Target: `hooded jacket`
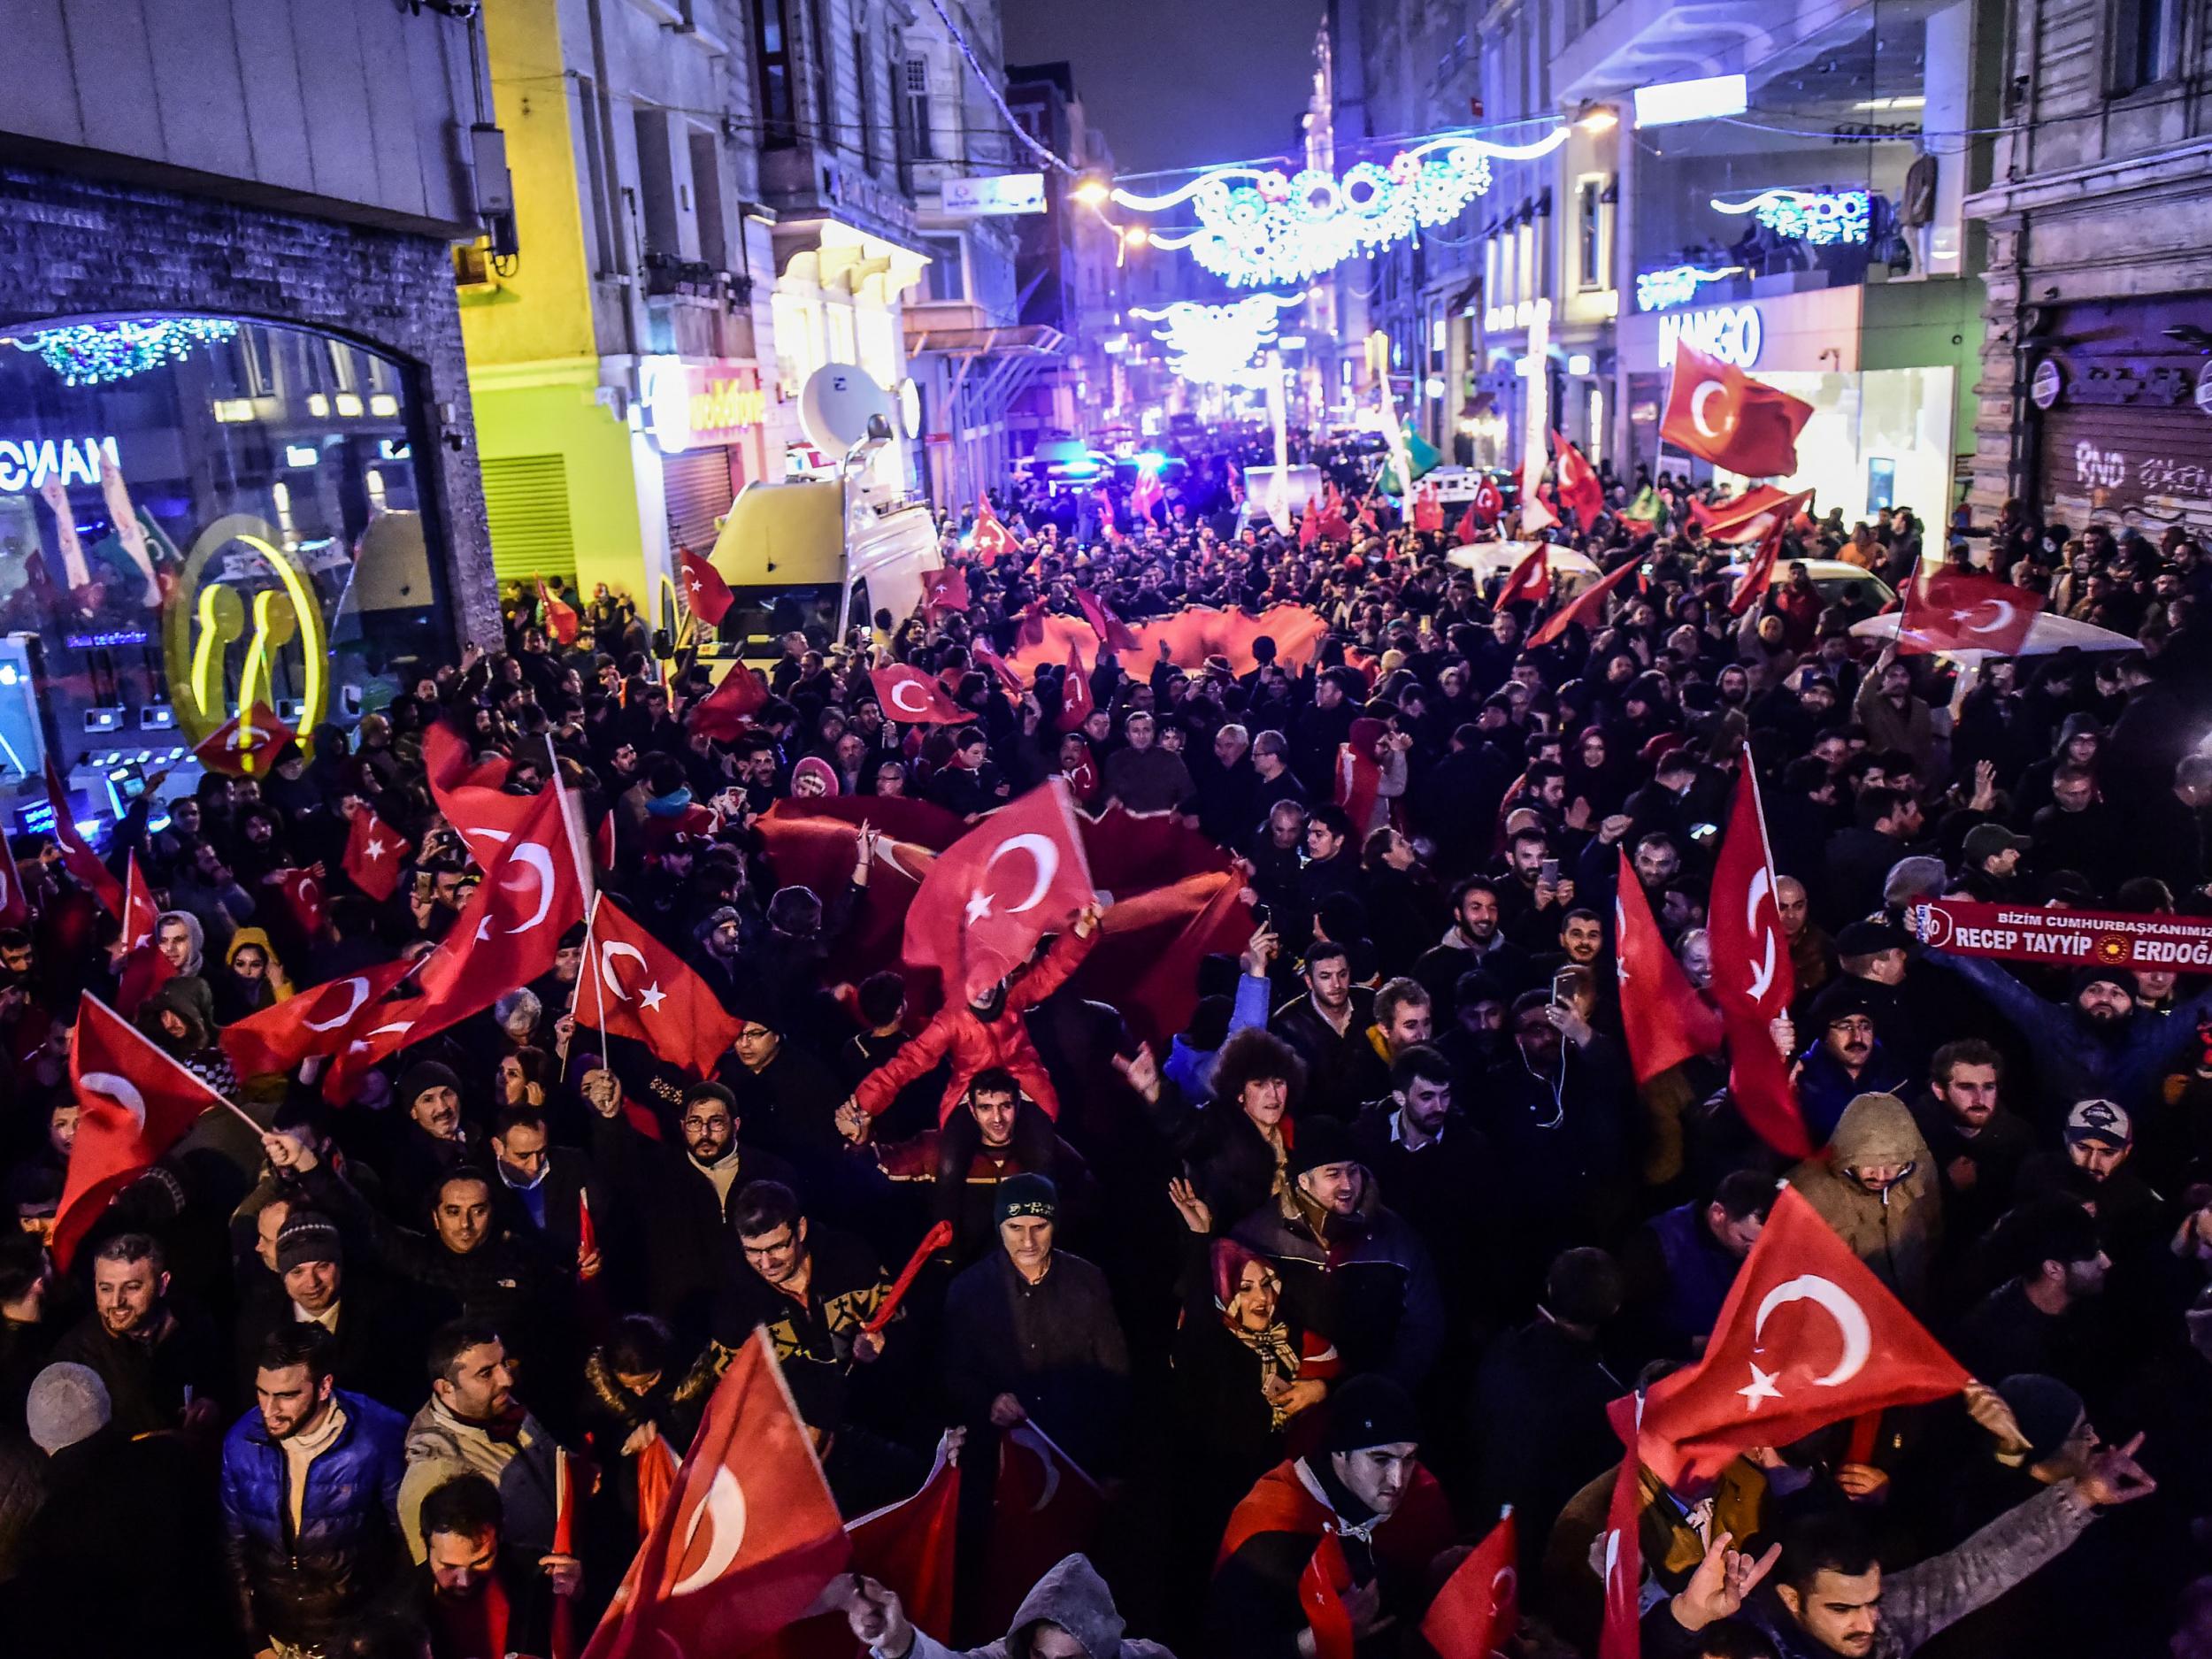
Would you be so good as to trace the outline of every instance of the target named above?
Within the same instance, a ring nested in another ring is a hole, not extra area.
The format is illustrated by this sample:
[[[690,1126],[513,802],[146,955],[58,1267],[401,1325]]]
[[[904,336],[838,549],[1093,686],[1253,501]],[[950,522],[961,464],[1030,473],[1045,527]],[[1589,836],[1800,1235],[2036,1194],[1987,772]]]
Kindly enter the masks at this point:
[[[1125,1622],[1114,1605],[1110,1589],[1085,1555],[1078,1554],[1064,1557],[1034,1585],[1019,1606],[1007,1637],[982,1647],[956,1653],[918,1629],[906,1659],[1006,1659],[1029,1652],[1030,1636],[1036,1626],[1049,1623],[1076,1638],[1088,1659],[1175,1659],[1171,1651],[1160,1644],[1124,1636]]]
[[[1793,1169],[1788,1179],[1861,1259],[1909,1306],[1922,1306],[1941,1233],[1940,1197],[1932,1156],[1907,1106],[1893,1094],[1861,1094],[1844,1110],[1827,1148]],[[1883,1165],[1908,1165],[1908,1173],[1880,1194],[1870,1192],[1847,1171]]]

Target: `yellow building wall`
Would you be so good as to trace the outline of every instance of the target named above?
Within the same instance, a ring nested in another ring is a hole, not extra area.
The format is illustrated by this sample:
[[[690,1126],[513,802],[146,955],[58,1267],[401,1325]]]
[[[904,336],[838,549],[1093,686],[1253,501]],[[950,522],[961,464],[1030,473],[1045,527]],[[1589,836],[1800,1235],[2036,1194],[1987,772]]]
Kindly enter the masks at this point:
[[[485,460],[558,454],[565,459],[567,501],[579,591],[588,599],[598,581],[628,595],[644,609],[651,596],[641,590],[644,564],[631,433],[595,399],[597,365],[595,358],[567,371],[564,379],[507,371],[472,376],[480,447]]]

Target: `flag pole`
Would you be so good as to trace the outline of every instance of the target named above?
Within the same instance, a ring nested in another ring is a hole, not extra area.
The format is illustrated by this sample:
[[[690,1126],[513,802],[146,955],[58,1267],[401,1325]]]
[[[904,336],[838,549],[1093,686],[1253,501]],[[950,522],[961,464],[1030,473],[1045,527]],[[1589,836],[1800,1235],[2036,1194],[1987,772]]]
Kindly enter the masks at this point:
[[[585,975],[592,972],[592,949],[595,934],[595,921],[601,895],[595,890],[592,895],[586,919],[586,935],[582,944],[578,977],[572,987],[567,1014],[572,1018],[580,1000],[580,991]],[[565,1084],[570,1052],[573,1041],[572,1026],[571,1042],[562,1048],[557,1079]],[[604,1034],[604,988],[602,980],[598,998],[600,1028]]]

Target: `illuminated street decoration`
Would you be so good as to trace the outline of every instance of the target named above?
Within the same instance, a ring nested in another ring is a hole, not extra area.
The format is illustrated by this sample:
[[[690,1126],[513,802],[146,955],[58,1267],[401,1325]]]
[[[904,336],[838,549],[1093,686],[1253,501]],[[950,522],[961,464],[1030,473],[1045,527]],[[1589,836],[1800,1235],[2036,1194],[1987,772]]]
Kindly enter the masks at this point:
[[[186,357],[198,345],[226,342],[234,337],[240,326],[234,321],[199,318],[177,318],[66,325],[8,339],[8,344],[37,356],[69,386],[92,386],[122,380]]]
[[[1147,196],[1116,188],[1111,199],[1135,212],[1157,212],[1188,202],[1201,226],[1190,232],[1153,232],[1150,240],[1158,248],[1187,249],[1202,266],[1234,285],[1256,287],[1270,281],[1302,282],[1350,258],[1415,236],[1421,228],[1447,225],[1491,187],[1492,159],[1530,160],[1548,154],[1565,141],[1568,130],[1563,125],[1531,145],[1502,146],[1464,134],[1437,137],[1398,152],[1387,164],[1363,160],[1338,176],[1312,167],[1294,173],[1242,166],[1214,167],[1167,195]]]
[[[1733,215],[1755,212],[1760,224],[1785,238],[1820,245],[1867,242],[1870,234],[1871,198],[1866,190],[1820,191],[1774,188],[1763,191],[1745,202],[1731,204],[1714,197],[1709,204],[1717,211]]]
[[[1256,389],[1267,385],[1269,371],[1253,359],[1277,343],[1278,314],[1302,303],[1299,297],[1258,293],[1221,306],[1179,301],[1162,310],[1133,310],[1131,316],[1164,324],[1156,332],[1171,372],[1192,382]]]
[[[1740,273],[1742,267],[1733,265],[1713,270],[1692,265],[1677,265],[1639,273],[1635,279],[1638,308],[1646,311],[1663,310],[1693,302],[1702,285],[1720,281]]]

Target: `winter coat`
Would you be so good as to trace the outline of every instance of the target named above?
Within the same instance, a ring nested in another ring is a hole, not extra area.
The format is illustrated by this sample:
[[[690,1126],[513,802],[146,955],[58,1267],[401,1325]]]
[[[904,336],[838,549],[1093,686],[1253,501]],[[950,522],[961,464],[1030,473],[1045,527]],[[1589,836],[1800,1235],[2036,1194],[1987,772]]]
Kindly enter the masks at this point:
[[[1435,1271],[1426,1248],[1404,1219],[1380,1204],[1375,1182],[1366,1184],[1357,1215],[1343,1223],[1330,1219],[1325,1243],[1295,1192],[1255,1212],[1233,1230],[1236,1240],[1272,1263],[1283,1279],[1282,1315],[1332,1340],[1340,1354],[1347,1376],[1380,1370],[1410,1390],[1420,1384],[1435,1361],[1444,1333],[1443,1309]]]
[[[483,1426],[457,1417],[434,1397],[405,1425],[405,1468],[396,1498],[401,1529],[411,1558],[418,1563],[426,1559],[426,1546],[419,1526],[423,1499],[449,1479],[466,1473],[481,1474],[498,1489],[504,1512],[503,1539],[517,1547],[543,1553],[551,1548],[557,1505],[556,1442],[535,1417],[525,1413],[512,1438],[496,1438]]]
[[[853,1097],[872,1116],[884,1112],[904,1087],[949,1057],[950,1076],[940,1105],[940,1123],[949,1118],[977,1072],[996,1065],[1010,1071],[1027,1096],[1056,1120],[1059,1113],[1058,1095],[1023,1021],[1025,1010],[1045,1000],[1073,974],[1099,936],[1096,930],[1083,937],[1071,928],[1058,934],[1043,960],[1013,980],[998,1017],[987,1020],[964,1002],[949,1002],[919,1034],[857,1086]]]
[[[1127,1398],[1130,1359],[1104,1276],[1093,1263],[1056,1248],[1044,1278],[1033,1286],[1025,1279],[1002,1249],[961,1272],[949,1287],[943,1313],[947,1392],[966,1422],[982,1423],[997,1394],[1010,1392],[1078,1463],[1094,1473],[1104,1472],[1113,1458]]]
[[[1910,1306],[1924,1304],[1932,1266],[1941,1240],[1941,1199],[1932,1159],[1909,1109],[1893,1094],[1862,1094],[1845,1109],[1825,1151],[1804,1161],[1790,1172],[1788,1180],[1863,1262]],[[1909,1171],[1882,1193],[1871,1193],[1847,1172],[1853,1169],[1905,1164]]]
[[[227,1432],[222,1448],[221,1486],[226,1555],[247,1629],[289,1644],[311,1647],[331,1639],[385,1588],[398,1557],[397,1502],[403,1468],[404,1420],[400,1414],[361,1394],[339,1390],[333,1397],[346,1418],[332,1444],[308,1464],[300,1528],[291,1526],[288,1462],[281,1446],[269,1438],[258,1409],[247,1412]]]
[[[1064,1557],[1039,1579],[1019,1606],[1007,1636],[983,1647],[956,1653],[926,1633],[917,1630],[908,1659],[1013,1659],[1030,1651],[1032,1632],[1037,1626],[1049,1623],[1076,1638],[1088,1659],[1175,1659],[1170,1650],[1157,1643],[1124,1636],[1125,1622],[1113,1603],[1110,1591],[1085,1555],[1078,1554]]]

